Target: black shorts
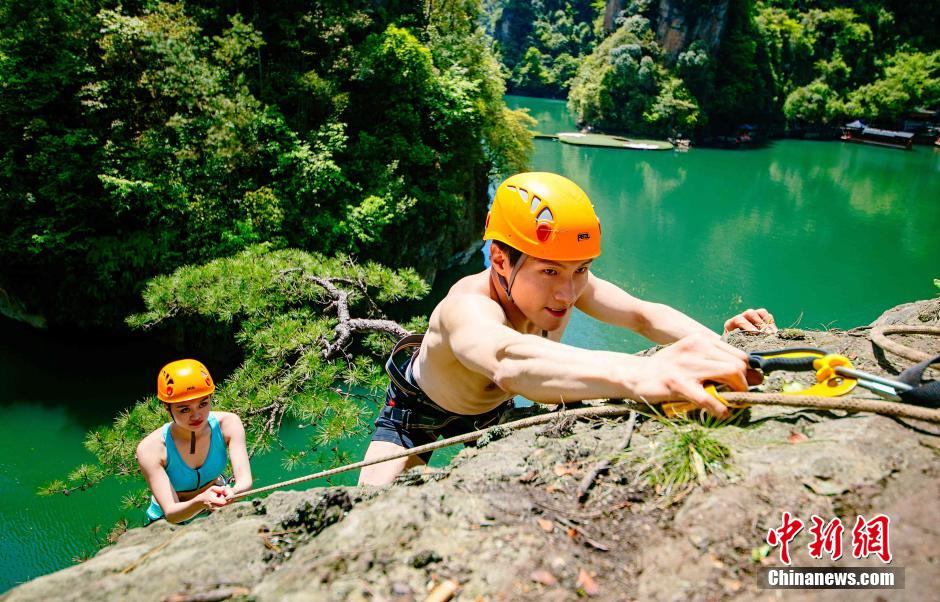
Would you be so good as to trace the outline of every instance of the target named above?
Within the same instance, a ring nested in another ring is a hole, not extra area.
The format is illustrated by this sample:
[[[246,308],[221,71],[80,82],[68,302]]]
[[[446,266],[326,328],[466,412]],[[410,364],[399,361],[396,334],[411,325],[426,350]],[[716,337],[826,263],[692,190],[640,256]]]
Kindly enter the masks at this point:
[[[421,336],[414,335],[401,340],[395,347],[386,365],[390,380],[386,393],[385,404],[374,423],[376,428],[371,440],[389,442],[409,449],[435,441],[442,436],[447,438],[485,428],[497,424],[503,414],[515,406],[511,399],[494,409],[480,415],[463,415],[450,412],[437,405],[409,378],[411,357],[398,364],[394,358],[403,349],[420,346]],[[427,463],[433,452],[426,452],[417,456]]]

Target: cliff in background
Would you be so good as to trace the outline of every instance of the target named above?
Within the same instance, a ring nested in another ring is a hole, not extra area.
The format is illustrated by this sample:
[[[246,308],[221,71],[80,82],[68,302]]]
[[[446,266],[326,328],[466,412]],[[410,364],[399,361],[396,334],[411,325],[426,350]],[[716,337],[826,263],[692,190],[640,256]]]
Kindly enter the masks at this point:
[[[581,594],[605,600],[766,599],[768,592],[757,589],[757,573],[761,566],[779,566],[778,552],[763,545],[768,530],[779,527],[783,510],[808,523],[811,515],[844,520],[846,555],[839,563],[808,557],[808,527],[791,545],[794,566],[885,566],[876,558],[851,560],[850,532],[857,516],[889,515],[892,567],[905,567],[905,590],[878,590],[878,599],[929,600],[940,588],[940,535],[934,527],[940,483],[940,428],[876,415],[789,408],[751,407],[741,421],[707,431],[732,451],[728,467],[669,495],[640,476],[659,455],[673,428],[654,420],[639,423],[628,451],[617,449],[624,432],[622,420],[559,423],[519,431],[476,448],[466,448],[443,470],[413,470],[388,489],[335,488],[277,492],[265,498],[239,503],[182,528],[162,522],[125,533],[118,542],[82,564],[33,580],[0,597],[5,602],[32,600],[419,600],[448,579],[458,583],[461,600],[570,600]],[[890,374],[905,366],[895,358],[875,359],[865,326],[845,332],[785,330],[777,335],[732,335],[729,342],[747,350],[813,345],[848,355],[859,369]],[[940,325],[940,298],[894,308],[879,319],[883,322]],[[604,457],[615,461],[581,505],[574,491],[582,476]],[[777,591],[784,600],[844,600],[846,591]],[[940,340],[907,336],[902,342],[938,354]],[[787,375],[773,374],[766,386],[778,389]]]
[[[687,49],[694,41],[701,41],[710,54],[716,53],[722,39],[727,19],[729,7],[729,0],[722,0],[705,3],[692,3],[675,0],[660,0],[658,7],[658,17],[656,21],[656,39],[671,61],[675,61],[679,54]]]
[[[874,126],[917,132],[922,142],[932,142],[940,132],[940,48],[937,35],[940,0],[913,5],[893,0],[867,0],[863,2],[790,2],[782,0],[710,0],[704,3],[681,0],[612,0],[592,5],[583,0],[548,0],[534,4],[513,0],[489,0],[484,3],[512,94],[567,98],[579,124],[610,133],[657,136],[692,135],[700,143],[735,134],[742,125],[756,126],[765,135],[833,135],[839,126],[859,118]],[[910,122],[904,118],[917,111],[934,117],[928,122]]]

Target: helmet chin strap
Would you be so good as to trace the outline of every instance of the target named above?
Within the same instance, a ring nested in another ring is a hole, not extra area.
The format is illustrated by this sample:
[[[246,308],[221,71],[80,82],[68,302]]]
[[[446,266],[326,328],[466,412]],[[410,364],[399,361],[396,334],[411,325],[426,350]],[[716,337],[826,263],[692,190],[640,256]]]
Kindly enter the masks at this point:
[[[506,280],[502,275],[497,272],[496,275],[499,282],[503,288],[507,296],[508,300],[515,304],[515,302],[512,296],[511,291],[513,283],[520,269],[528,256],[523,253],[512,268],[508,282]]]
[[[189,454],[194,455],[196,451],[196,435],[195,431],[191,431],[190,449]],[[174,423],[179,424],[176,420],[175,416],[173,414],[171,409],[170,411],[171,417]]]
[[[494,273],[499,283],[503,288],[509,301],[518,308],[518,306],[512,296],[511,289],[517,274],[528,256],[523,253],[512,268],[508,281],[500,274],[494,270]],[[548,338],[548,331],[542,328],[541,335],[544,338]]]

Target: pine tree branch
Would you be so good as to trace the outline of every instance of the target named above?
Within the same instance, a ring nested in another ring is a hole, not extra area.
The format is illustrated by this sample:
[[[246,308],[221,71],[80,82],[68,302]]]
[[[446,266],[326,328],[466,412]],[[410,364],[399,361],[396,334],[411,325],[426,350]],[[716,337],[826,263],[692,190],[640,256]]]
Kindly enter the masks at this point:
[[[341,289],[333,283],[338,282],[356,284],[350,280],[342,278],[323,278],[315,276],[305,276],[308,280],[317,284],[326,290],[332,298],[328,308],[335,308],[338,322],[334,329],[336,336],[332,342],[323,339],[324,350],[323,355],[324,359],[329,359],[340,353],[346,354],[344,350],[352,337],[353,332],[374,331],[386,332],[401,339],[411,333],[395,321],[384,319],[352,318],[349,311],[349,292]]]

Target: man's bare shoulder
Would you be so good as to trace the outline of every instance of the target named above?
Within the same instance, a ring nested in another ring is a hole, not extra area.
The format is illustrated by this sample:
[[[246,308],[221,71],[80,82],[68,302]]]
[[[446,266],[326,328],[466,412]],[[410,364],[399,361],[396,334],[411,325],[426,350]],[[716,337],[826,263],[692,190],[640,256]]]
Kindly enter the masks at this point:
[[[477,294],[489,297],[489,279],[490,277],[488,269],[462,278],[452,285],[448,292],[447,296],[456,295],[473,294]]]
[[[451,319],[461,318],[461,320],[470,316],[489,317],[500,322],[505,321],[505,314],[499,304],[490,297],[489,290],[489,272],[485,271],[461,279],[450,288],[447,294],[437,307],[440,317],[449,323]]]

